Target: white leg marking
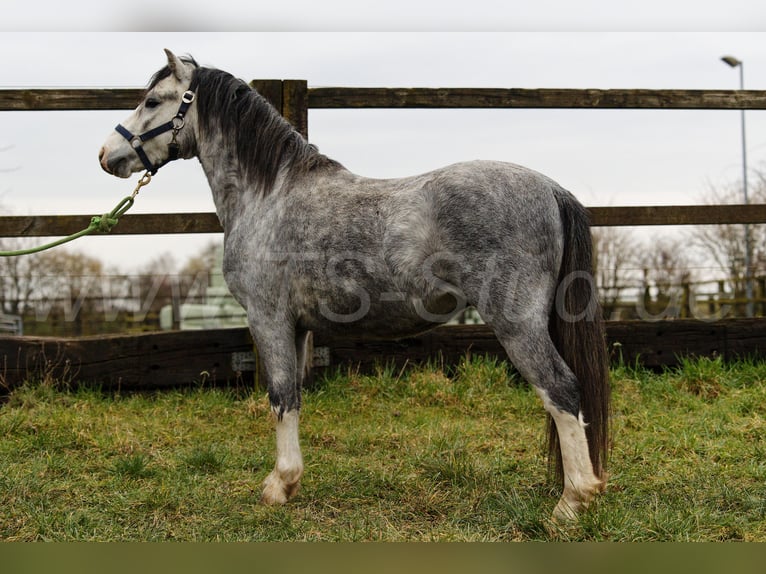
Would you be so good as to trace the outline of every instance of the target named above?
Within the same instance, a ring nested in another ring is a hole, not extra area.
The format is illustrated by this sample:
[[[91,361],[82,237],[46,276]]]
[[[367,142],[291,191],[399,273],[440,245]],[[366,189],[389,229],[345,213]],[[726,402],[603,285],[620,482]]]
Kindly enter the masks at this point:
[[[555,422],[561,450],[564,473],[564,492],[553,512],[553,520],[568,521],[575,520],[579,512],[587,508],[594,495],[603,490],[604,484],[600,479],[595,476],[590,458],[585,429],[586,425],[580,412],[578,417],[560,410],[551,403],[545,391],[537,391],[543,400],[546,409],[551,415]]]
[[[281,420],[277,419],[276,426],[276,438],[277,456],[275,468],[264,481],[261,502],[268,505],[284,504],[298,492],[299,482],[303,472],[303,462],[298,438],[299,418],[299,411],[295,410],[284,413]]]

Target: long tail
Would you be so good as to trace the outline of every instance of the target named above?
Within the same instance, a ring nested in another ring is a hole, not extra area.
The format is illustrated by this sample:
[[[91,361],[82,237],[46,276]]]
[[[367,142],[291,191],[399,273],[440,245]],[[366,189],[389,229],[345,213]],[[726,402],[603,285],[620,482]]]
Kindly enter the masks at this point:
[[[598,300],[593,272],[593,253],[588,212],[571,194],[564,190],[557,190],[556,197],[564,230],[564,249],[558,284],[558,288],[549,323],[550,335],[558,351],[578,379],[580,386],[581,411],[586,424],[586,434],[594,473],[602,480],[606,479],[605,471],[610,439],[609,432],[610,400],[608,361],[601,307]],[[548,443],[550,464],[556,478],[563,484],[563,468],[557,432],[553,420],[548,416]]]

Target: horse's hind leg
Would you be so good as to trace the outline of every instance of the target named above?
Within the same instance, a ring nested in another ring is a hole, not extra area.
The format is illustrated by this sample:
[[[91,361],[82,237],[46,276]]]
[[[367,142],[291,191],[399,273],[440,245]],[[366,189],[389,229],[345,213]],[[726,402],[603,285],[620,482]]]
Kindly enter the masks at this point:
[[[527,382],[533,385],[556,426],[561,452],[564,474],[564,487],[563,494],[553,512],[553,519],[561,521],[573,520],[580,511],[585,509],[596,493],[603,489],[603,483],[594,475],[585,432],[585,426],[580,409],[579,383],[556,349],[548,334],[547,321],[541,317],[536,320],[530,320],[515,324],[507,329],[495,327],[495,331],[514,365]]]
[[[576,518],[581,511],[586,509],[595,495],[604,489],[604,482],[595,475],[591,461],[585,431],[586,425],[580,411],[576,414],[561,408],[550,399],[550,395],[536,387],[543,400],[545,408],[552,417],[555,424],[560,446],[564,472],[564,488],[562,496],[553,511],[553,519],[559,521],[570,521]]]
[[[299,418],[301,399],[300,395],[301,391],[300,386],[305,356],[305,334],[295,337],[284,333],[264,332],[262,324],[252,330],[267,381],[267,388],[272,411],[275,416],[276,438],[276,466],[264,481],[261,502],[268,505],[283,504],[297,493],[303,471],[303,461],[299,441]]]

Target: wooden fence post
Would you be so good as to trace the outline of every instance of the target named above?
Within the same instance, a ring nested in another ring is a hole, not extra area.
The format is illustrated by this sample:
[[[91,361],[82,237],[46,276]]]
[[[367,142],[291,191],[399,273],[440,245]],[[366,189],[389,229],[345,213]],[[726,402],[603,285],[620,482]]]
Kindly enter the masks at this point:
[[[696,309],[693,310],[691,285],[687,280],[686,282],[682,283],[682,296],[680,312],[680,318],[688,318],[694,316],[696,312]]]
[[[281,114],[283,105],[283,95],[282,80],[274,79],[255,79],[250,82],[250,86],[256,90],[274,106]]]
[[[308,140],[308,89],[306,80],[284,80],[282,84],[283,88],[282,103],[282,115]]]
[[[306,80],[274,80],[254,79],[249,84],[254,88],[274,106],[288,122],[292,125],[308,140],[308,88]]]

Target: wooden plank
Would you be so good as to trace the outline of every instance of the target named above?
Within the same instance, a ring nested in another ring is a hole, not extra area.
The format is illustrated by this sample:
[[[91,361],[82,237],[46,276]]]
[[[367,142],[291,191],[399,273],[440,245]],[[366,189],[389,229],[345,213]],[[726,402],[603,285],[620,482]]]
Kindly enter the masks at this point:
[[[47,374],[72,382],[96,382],[106,389],[141,390],[204,384],[252,384],[253,372],[245,369],[234,370],[233,353],[251,353],[252,345],[247,328],[200,331],[183,331],[73,338],[0,337],[0,388],[13,388],[29,377],[38,378]],[[613,322],[607,322],[607,341],[613,361],[620,359],[629,364],[639,363],[651,368],[675,366],[681,356],[720,356],[727,360],[748,356],[766,358],[766,319],[733,319],[715,322],[686,320]],[[507,361],[504,350],[487,326],[443,326],[421,336],[395,341],[354,340],[341,337],[314,336],[314,348],[328,350],[329,364],[313,369],[318,373],[328,369],[332,372],[339,368],[371,372],[378,365],[391,364],[399,368],[428,361],[447,366],[457,364],[466,353],[495,356]]]
[[[313,109],[364,108],[576,108],[599,109],[766,109],[766,91],[748,90],[713,90],[575,89],[459,88],[368,88],[322,87],[309,89],[308,106]]]
[[[679,364],[679,357],[690,356],[722,357],[727,360],[750,356],[763,358],[766,347],[766,319],[732,319],[718,322],[707,322],[691,320],[671,320],[652,322],[631,321],[606,323],[607,342],[613,362],[622,360],[629,364],[641,364],[649,368],[671,367]],[[315,347],[330,347],[330,370],[342,365],[370,372],[376,365],[393,364],[398,368],[431,360],[438,364],[455,365],[466,353],[495,356],[502,360],[508,360],[504,350],[489,328],[483,325],[441,327],[421,336],[397,341],[365,341],[315,336]]]
[[[764,336],[764,323],[766,323],[766,319],[744,319],[742,320],[735,320],[723,321],[722,323],[726,330],[725,347],[721,353],[726,360],[735,360],[739,358],[749,358],[747,357],[763,358],[766,353],[766,339]]]
[[[128,214],[123,217],[115,228],[111,231],[110,235],[156,234],[201,233],[218,233],[222,231],[217,215],[211,212],[196,212],[191,213],[157,214]],[[87,227],[91,219],[92,215],[72,215],[56,216],[46,215],[32,216],[0,216],[0,237],[54,237],[70,235]]]
[[[128,89],[12,89],[0,90],[0,111],[15,111],[92,110],[131,109],[136,108],[146,90],[137,88]]]
[[[591,225],[596,226],[636,226],[659,225],[697,225],[720,224],[753,224],[766,223],[766,204],[750,204],[748,205],[695,205],[673,206],[630,206],[608,207],[592,207],[588,208],[591,215]]]
[[[688,320],[669,320],[653,322],[632,321],[607,323],[607,336],[612,362],[622,360],[627,364],[641,364],[649,368],[670,367],[678,364],[679,357],[696,356],[735,358],[727,355],[728,325],[731,321],[707,322]],[[766,343],[766,320],[749,320],[758,322],[757,328],[760,334],[760,343]],[[752,347],[751,351],[756,352],[758,347]]]
[[[8,89],[0,90],[0,111],[60,111],[65,110],[74,111],[97,110],[132,109],[136,107],[145,93],[144,88],[130,88],[108,89],[92,88],[94,89]],[[282,80],[258,79],[250,83],[278,109],[282,110]]]
[[[49,376],[73,382],[94,382],[108,389],[142,390],[201,384],[217,384],[253,381],[252,372],[235,372],[232,367],[232,353],[252,350],[252,341],[246,329],[220,329],[204,331],[181,331],[72,338],[0,337],[0,380],[5,386],[14,387],[29,377],[39,379]]]
[[[766,205],[760,204],[743,205],[657,206],[619,207],[590,207],[592,226],[696,225],[717,224],[757,224],[766,223]],[[155,214],[126,214],[112,231],[110,235],[202,233],[217,233],[223,232],[216,214],[211,212]],[[68,235],[84,229],[90,223],[91,215],[29,215],[25,216],[0,216],[0,237],[55,237]]]
[[[317,87],[307,90],[307,106],[314,109],[343,108],[566,108],[611,109],[734,109],[758,110],[766,109],[766,92],[757,90],[725,90],[561,89],[477,88],[374,88]],[[141,87],[117,89],[0,89],[0,111],[51,110],[132,109],[137,105],[144,91]]]
[[[395,341],[350,339],[341,337],[330,337],[314,334],[314,348],[329,347],[330,359],[329,369],[346,366],[365,372],[372,372],[377,365],[394,364],[398,369],[408,364],[414,365],[432,360],[439,364],[454,365],[467,353],[505,357],[503,349],[492,331],[486,325],[463,325],[459,326],[444,326],[419,336]]]

